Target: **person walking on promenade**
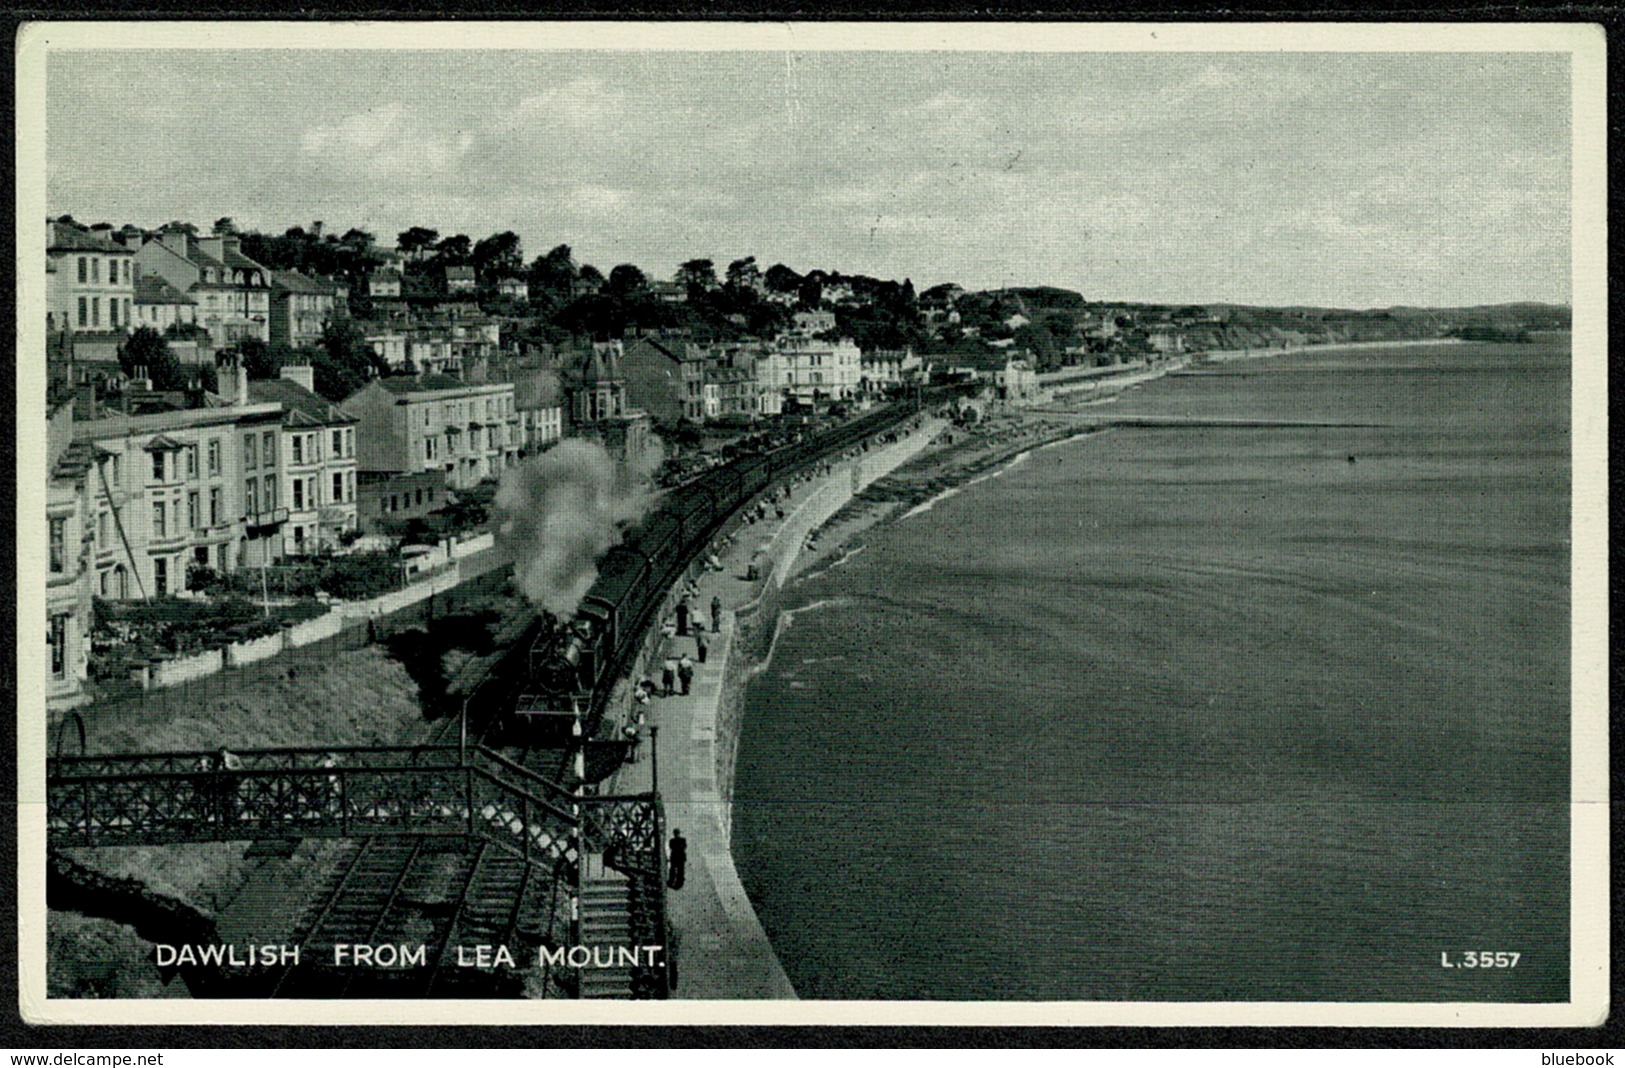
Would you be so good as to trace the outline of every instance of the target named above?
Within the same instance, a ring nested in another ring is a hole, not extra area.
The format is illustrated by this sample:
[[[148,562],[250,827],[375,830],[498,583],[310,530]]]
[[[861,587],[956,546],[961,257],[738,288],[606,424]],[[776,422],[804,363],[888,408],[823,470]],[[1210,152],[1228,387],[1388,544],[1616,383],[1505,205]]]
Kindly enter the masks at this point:
[[[627,763],[634,764],[638,763],[639,746],[641,739],[639,729],[636,723],[627,723],[623,729],[623,735],[627,744]]]
[[[697,626],[695,631],[696,645],[696,656],[697,662],[703,664],[707,662],[707,657],[708,649],[703,630]]]
[[[713,596],[710,603],[711,617],[711,630],[713,634],[720,632],[721,614],[722,605],[719,596]]]
[[[678,661],[674,658],[669,656],[664,659],[662,670],[662,696],[667,697],[672,696],[674,692],[678,668]]]
[[[685,653],[678,662],[678,675],[681,685],[681,692],[684,696],[690,694],[695,668],[694,661]]]
[[[680,600],[676,607],[676,632],[679,637],[688,635],[690,609],[686,600]]]
[[[686,879],[686,858],[687,842],[680,830],[674,828],[674,832],[669,844],[668,861],[668,889],[679,890],[684,886]]]

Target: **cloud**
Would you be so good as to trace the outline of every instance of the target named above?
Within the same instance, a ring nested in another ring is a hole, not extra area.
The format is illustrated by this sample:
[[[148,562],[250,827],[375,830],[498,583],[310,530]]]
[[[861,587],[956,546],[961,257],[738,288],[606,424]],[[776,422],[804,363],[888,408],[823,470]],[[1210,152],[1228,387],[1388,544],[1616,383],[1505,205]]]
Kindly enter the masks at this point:
[[[599,130],[611,132],[605,128],[626,110],[627,92],[610,86],[597,77],[578,78],[522,99],[498,125],[502,129],[528,129],[539,125],[562,126],[578,130]]]
[[[301,148],[307,153],[320,153],[337,150],[371,151],[401,133],[403,107],[398,103],[378,108],[370,108],[333,124],[317,126],[307,130],[302,139]]]
[[[476,140],[471,133],[460,131],[443,133],[427,130],[413,124],[400,104],[366,109],[334,123],[312,127],[304,132],[300,145],[303,154],[341,169],[354,166],[373,179],[419,179],[424,176],[450,172],[468,155]]]

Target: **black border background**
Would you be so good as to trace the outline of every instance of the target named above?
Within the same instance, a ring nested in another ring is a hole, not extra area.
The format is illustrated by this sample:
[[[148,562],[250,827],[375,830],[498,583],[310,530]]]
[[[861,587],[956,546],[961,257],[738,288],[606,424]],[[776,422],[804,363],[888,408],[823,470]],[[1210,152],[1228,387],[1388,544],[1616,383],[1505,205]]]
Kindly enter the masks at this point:
[[[0,1045],[18,1050],[338,1047],[342,1049],[468,1047],[678,1047],[1231,1048],[1522,1048],[1557,1051],[1625,1046],[1625,1027],[1620,1026],[1621,922],[1611,902],[1610,1010],[1604,1026],[1584,1029],[1518,1028],[1186,1027],[1026,1027],[709,1025],[705,1026],[347,1025],[195,1025],[37,1026],[20,1019],[17,957],[11,937],[0,952]],[[891,1],[860,5],[843,0],[811,6],[766,0],[725,0],[710,4],[642,1],[624,6],[539,0],[524,5],[475,0],[453,15],[422,4],[385,7],[362,0],[329,0],[319,8],[271,0],[251,9],[218,0],[198,0],[184,8],[151,0],[98,1],[82,4],[9,8],[1,13],[8,43],[0,57],[0,131],[15,132],[15,37],[21,23],[36,20],[375,20],[379,21],[537,19],[676,21],[1263,22],[1571,22],[1599,24],[1607,35],[1608,161],[1620,160],[1621,126],[1618,105],[1625,44],[1625,5],[1493,3],[1429,7],[1422,3],[1312,6],[1263,2],[1209,9],[1190,4],[1089,5],[1073,0],[1016,7],[934,1],[924,7]],[[14,137],[6,136],[0,169],[8,213],[0,228],[0,272],[12,297],[0,304],[0,331],[15,339],[15,158]],[[15,520],[0,532],[6,550],[0,575],[6,603],[16,604]],[[9,366],[0,376],[0,413],[8,441],[18,432],[14,374]],[[0,777],[14,806],[17,800],[14,719],[0,748]],[[0,827],[0,888],[17,886],[17,838]],[[1608,265],[1612,274],[1621,222],[1616,196],[1618,177],[1610,173]],[[0,695],[16,710],[17,686],[14,658],[0,656]],[[1619,755],[1625,735],[1615,718],[1609,727],[1612,788],[1620,790]],[[15,464],[0,462],[0,500],[16,511]],[[0,649],[16,648],[15,614],[0,612]],[[0,891],[7,903],[0,913],[14,937],[19,928],[15,893]],[[1617,879],[1621,820],[1616,811],[1610,821],[1611,867]],[[108,154],[113,166],[133,166],[140,146],[121,146]],[[1609,284],[1610,338],[1618,318],[1617,286]],[[1610,501],[1625,488],[1610,463]],[[1619,425],[1618,400],[1610,391],[1609,422]],[[1610,621],[1618,585],[1610,580]],[[1610,691],[1615,680],[1610,646]]]

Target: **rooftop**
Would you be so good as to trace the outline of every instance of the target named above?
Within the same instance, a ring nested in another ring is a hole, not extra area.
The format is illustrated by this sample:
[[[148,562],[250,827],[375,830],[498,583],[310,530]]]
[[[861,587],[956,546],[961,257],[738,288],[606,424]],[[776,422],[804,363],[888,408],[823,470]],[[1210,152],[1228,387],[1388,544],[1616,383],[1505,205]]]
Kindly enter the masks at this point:
[[[139,276],[134,282],[135,304],[196,304],[195,300],[170,284],[161,276],[153,274]]]
[[[51,222],[48,226],[48,251],[79,251],[129,254],[131,250],[110,238],[107,234],[83,230],[71,223]]]
[[[292,380],[291,379],[251,380],[248,384],[250,400],[255,403],[276,403],[282,405],[286,413],[284,423],[290,425],[318,425],[349,424],[358,421],[339,407]]]

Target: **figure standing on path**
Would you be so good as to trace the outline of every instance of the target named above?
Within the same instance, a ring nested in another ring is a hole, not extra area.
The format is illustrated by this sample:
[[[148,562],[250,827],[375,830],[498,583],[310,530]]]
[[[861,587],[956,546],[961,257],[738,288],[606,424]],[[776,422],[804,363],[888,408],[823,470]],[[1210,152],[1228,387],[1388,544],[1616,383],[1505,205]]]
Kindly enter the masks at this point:
[[[700,628],[696,627],[695,635],[696,641],[697,661],[702,664],[706,663],[708,650],[703,630]]]
[[[680,600],[676,607],[676,632],[679,637],[688,635],[690,609],[686,600]]]
[[[222,745],[217,752],[214,762],[214,781],[218,822],[225,824],[235,822],[238,787],[237,777],[232,773],[242,770],[242,760]]]
[[[685,653],[678,662],[678,675],[681,685],[681,694],[686,695],[690,694],[694,673],[694,661]]]
[[[669,844],[668,879],[667,885],[669,889],[678,890],[682,888],[686,880],[686,859],[687,841],[682,835],[680,829],[675,829]]]
[[[711,627],[712,633],[719,633],[720,629],[722,604],[719,596],[713,596],[710,603],[711,615]]]
[[[639,744],[641,740],[639,729],[635,723],[627,723],[623,729],[623,735],[627,743],[627,762],[631,764],[638,763]]]
[[[662,696],[668,697],[673,695],[677,676],[678,663],[675,658],[669,656],[664,659],[662,670]]]

